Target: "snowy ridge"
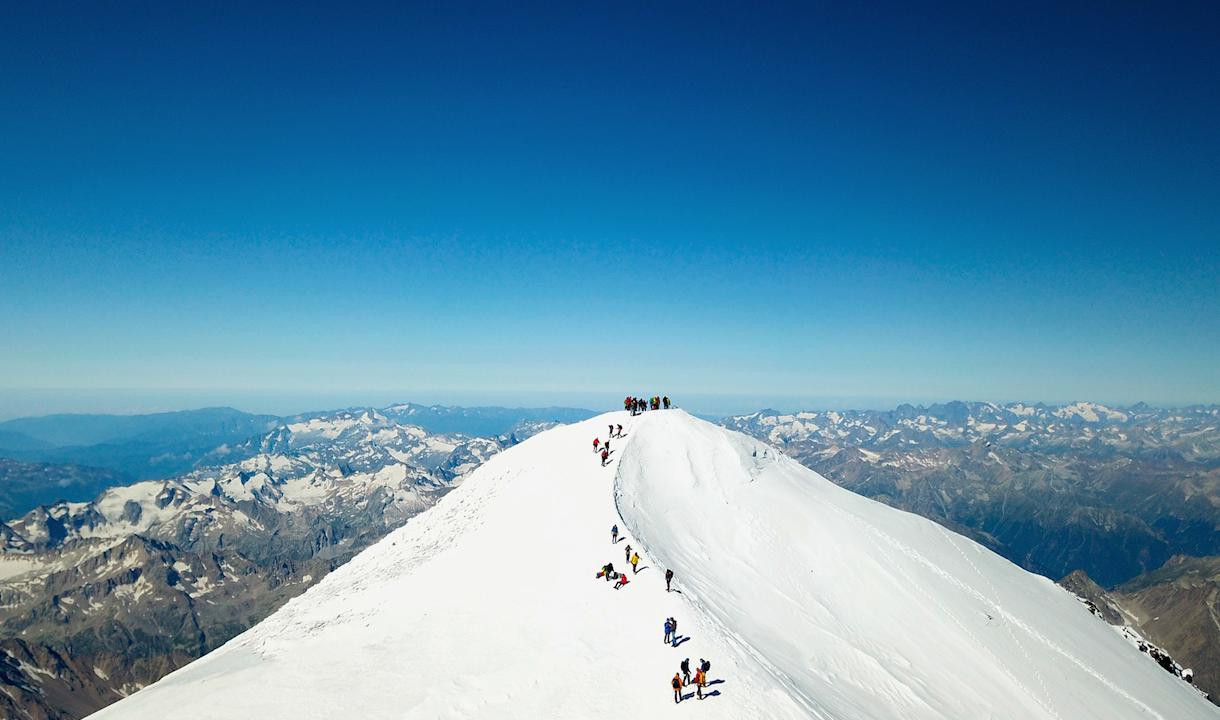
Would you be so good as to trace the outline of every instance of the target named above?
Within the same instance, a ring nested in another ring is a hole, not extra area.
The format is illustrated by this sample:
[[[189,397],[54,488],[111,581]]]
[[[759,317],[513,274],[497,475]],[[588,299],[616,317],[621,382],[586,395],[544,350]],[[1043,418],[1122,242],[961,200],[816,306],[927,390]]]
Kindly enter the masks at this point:
[[[1092,616],[1069,593],[928,521],[842,490],[759,441],[670,410],[632,418],[618,412],[548,431],[494,457],[448,495],[263,622],[212,653],[94,716],[101,718],[412,718],[669,717],[678,712],[713,718],[1062,718],[1157,718],[1175,720],[1217,717],[1216,709]],[[675,707],[668,682],[683,657],[711,659],[712,698]],[[607,560],[623,570],[623,543],[611,546],[607,530],[616,521],[643,557],[642,571],[619,591],[593,576]],[[588,443],[612,422],[622,422],[628,437],[612,441],[612,464],[602,468]],[[664,617],[675,616],[687,640],[676,650],[659,642]],[[681,594],[664,592],[663,568],[673,567]]]

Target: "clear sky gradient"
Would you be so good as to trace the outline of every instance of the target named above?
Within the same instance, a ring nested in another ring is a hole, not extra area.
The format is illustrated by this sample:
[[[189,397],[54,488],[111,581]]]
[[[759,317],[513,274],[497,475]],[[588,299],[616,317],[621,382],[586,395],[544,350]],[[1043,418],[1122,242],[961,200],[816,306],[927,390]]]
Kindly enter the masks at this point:
[[[71,409],[133,409],[220,402],[250,407],[255,397],[352,399],[413,394],[422,399],[547,404],[643,391],[783,404],[958,399],[1220,402],[1220,17],[1216,4],[1099,3],[1093,6],[974,3],[933,8],[756,3],[424,4],[202,7],[151,3],[34,3],[5,9],[0,42],[0,414]]]

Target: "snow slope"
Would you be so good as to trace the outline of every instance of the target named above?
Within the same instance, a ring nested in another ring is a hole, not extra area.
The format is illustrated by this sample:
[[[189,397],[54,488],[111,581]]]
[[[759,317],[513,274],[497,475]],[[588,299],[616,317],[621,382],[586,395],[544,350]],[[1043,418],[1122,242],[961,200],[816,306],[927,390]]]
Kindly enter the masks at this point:
[[[94,716],[131,719],[190,718],[650,718],[690,712],[707,718],[1060,718],[1154,718],[1176,720],[1218,717],[1217,708],[1127,644],[1068,593],[935,524],[846,492],[760,442],[673,410],[631,418],[619,412],[547,431],[491,459],[445,498],[229,644]],[[674,706],[669,681],[682,657],[712,660],[711,699]],[[611,547],[608,528],[616,521],[644,558],[641,572],[620,591],[593,576],[609,560],[622,570],[625,542]],[[612,441],[613,462],[603,469],[590,446],[610,422],[623,423],[629,437]],[[672,614],[690,640],[675,649],[662,644],[662,621]],[[674,567],[681,594],[664,592],[663,567]]]

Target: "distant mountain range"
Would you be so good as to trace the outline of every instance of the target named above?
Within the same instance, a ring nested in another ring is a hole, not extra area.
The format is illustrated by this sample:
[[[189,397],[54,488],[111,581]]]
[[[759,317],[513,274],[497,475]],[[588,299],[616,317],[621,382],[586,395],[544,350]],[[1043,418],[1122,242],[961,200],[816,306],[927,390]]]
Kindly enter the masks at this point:
[[[548,425],[556,423],[569,424],[587,419],[597,414],[589,410],[561,407],[528,408],[427,406],[410,403],[400,403],[381,409],[386,416],[401,422],[417,426],[434,433],[458,433],[474,436],[493,436],[508,435],[523,428],[540,423]]]
[[[1016,449],[1052,453],[1085,452],[1104,457],[1146,457],[1178,459],[1199,463],[1214,463],[1220,456],[1220,406],[1198,406],[1160,410],[1142,403],[1118,410],[1098,403],[1080,402],[1062,406],[1018,403],[1008,404],[953,402],[922,407],[903,404],[891,411],[814,411],[789,413],[767,410],[722,419],[724,424],[770,437],[788,445],[811,442],[827,447],[846,445],[865,447],[874,451],[903,448],[963,447],[981,441]]]
[[[274,416],[249,414],[230,408],[207,408],[196,410],[139,415],[84,415],[66,414],[9,420],[0,424],[0,457],[30,462],[75,464],[114,470],[137,479],[168,477],[193,469],[202,456],[223,444],[243,441],[253,435],[270,430],[283,420]]]
[[[138,480],[174,477],[203,466],[229,463],[253,438],[283,425],[329,415],[334,410],[287,417],[249,414],[230,408],[207,408],[197,410],[139,415],[85,415],[65,414],[10,420],[0,424],[0,457],[8,462],[0,465],[0,517],[13,517],[37,506],[61,500],[88,500],[106,487]],[[490,407],[469,408],[401,403],[379,410],[385,417],[435,433],[488,437],[527,436],[541,427],[577,421],[592,416],[592,411],[570,408],[512,408]]]

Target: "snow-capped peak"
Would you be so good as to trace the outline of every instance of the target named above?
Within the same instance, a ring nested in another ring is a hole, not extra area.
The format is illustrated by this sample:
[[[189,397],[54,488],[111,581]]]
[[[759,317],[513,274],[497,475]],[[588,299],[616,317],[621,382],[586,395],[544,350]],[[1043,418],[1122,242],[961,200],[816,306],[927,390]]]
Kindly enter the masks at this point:
[[[1087,422],[1094,423],[1099,422],[1103,419],[1114,421],[1124,422],[1129,418],[1126,414],[1098,403],[1081,401],[1055,409],[1053,413],[1056,417],[1065,418],[1078,417]]]
[[[929,719],[958,718],[1145,718],[1187,720],[1216,717],[1202,696],[1127,644],[1065,591],[928,520],[887,507],[838,487],[758,441],[676,412],[614,413],[547,431],[491,459],[439,502],[226,646],[99,713],[97,718],[437,718],[669,718],[676,710],[669,683],[683,658],[712,660],[706,700],[695,710],[701,718]],[[620,590],[594,575],[607,561],[623,572],[624,544],[639,552],[642,566]],[[608,467],[589,445],[611,422],[624,424],[626,438],[614,439]],[[680,646],[657,643],[667,617],[679,619]],[[674,570],[676,592],[666,592],[663,570]],[[625,534],[625,543],[610,544],[612,523]]]

